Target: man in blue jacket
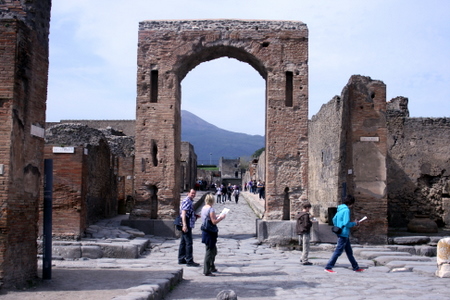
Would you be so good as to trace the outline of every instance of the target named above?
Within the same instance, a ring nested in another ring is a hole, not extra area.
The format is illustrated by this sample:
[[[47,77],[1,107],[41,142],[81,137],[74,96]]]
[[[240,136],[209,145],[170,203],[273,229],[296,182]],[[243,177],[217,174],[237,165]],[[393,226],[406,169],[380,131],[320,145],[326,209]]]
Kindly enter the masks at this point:
[[[336,248],[332,256],[328,262],[325,268],[325,272],[332,273],[336,273],[333,268],[337,260],[344,250],[352,266],[354,272],[363,272],[365,270],[360,268],[353,255],[353,253],[349,238],[350,228],[360,225],[358,221],[352,222],[350,220],[350,208],[354,204],[355,200],[353,196],[349,195],[343,200],[343,204],[338,206],[337,214],[333,217],[333,224],[338,227],[342,228],[342,232],[338,235],[338,239]]]

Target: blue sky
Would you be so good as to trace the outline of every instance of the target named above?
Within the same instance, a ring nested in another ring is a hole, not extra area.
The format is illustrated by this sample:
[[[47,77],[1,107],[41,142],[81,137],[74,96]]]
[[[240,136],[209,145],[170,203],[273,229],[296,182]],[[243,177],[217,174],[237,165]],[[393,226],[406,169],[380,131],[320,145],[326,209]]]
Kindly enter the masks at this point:
[[[450,1],[440,0],[419,1],[415,0],[376,0],[368,1],[346,0],[258,0],[222,1],[200,0],[168,0],[162,1],[140,0],[123,1],[113,0],[53,0],[50,33],[50,61],[47,112],[47,121],[58,121],[62,119],[134,119],[136,103],[137,38],[139,21],[148,20],[185,19],[248,19],[301,21],[307,24],[309,31],[309,113],[310,117],[318,112],[322,105],[341,92],[351,75],[359,74],[383,81],[387,86],[387,101],[399,95],[408,97],[411,117],[450,117]],[[233,59],[223,58],[198,65],[182,80],[182,108],[223,129],[251,134],[264,134],[264,105],[265,83],[258,73],[248,65]]]

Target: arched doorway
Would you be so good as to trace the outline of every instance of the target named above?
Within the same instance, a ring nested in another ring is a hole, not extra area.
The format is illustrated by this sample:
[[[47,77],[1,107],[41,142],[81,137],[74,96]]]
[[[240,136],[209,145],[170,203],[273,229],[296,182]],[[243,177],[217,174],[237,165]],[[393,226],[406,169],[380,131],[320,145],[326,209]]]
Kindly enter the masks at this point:
[[[293,216],[299,209],[300,200],[307,197],[307,172],[308,158],[307,154],[308,94],[308,31],[305,23],[286,21],[203,20],[185,21],[146,21],[140,23],[138,57],[135,176],[136,196],[136,206],[130,217],[132,219],[149,218],[172,219],[178,211],[180,195],[179,191],[181,120],[181,82],[188,72],[201,63],[221,57],[230,57],[249,64],[266,80],[266,212],[264,218],[268,220],[282,220]],[[155,190],[158,211],[153,213],[151,203],[155,201]]]

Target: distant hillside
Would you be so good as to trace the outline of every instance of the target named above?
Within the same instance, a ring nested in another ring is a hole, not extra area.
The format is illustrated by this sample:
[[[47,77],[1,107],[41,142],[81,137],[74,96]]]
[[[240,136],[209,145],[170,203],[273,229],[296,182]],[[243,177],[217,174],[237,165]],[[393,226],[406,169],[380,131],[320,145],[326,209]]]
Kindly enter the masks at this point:
[[[203,120],[190,112],[182,110],[181,114],[182,122],[182,141],[190,142],[194,147],[197,158],[199,164],[209,164],[210,158],[210,153],[212,153],[211,160],[213,164],[217,164],[220,157],[232,158],[243,157],[249,157],[257,150],[265,146],[265,140],[263,136],[257,135],[251,135],[224,130]]]

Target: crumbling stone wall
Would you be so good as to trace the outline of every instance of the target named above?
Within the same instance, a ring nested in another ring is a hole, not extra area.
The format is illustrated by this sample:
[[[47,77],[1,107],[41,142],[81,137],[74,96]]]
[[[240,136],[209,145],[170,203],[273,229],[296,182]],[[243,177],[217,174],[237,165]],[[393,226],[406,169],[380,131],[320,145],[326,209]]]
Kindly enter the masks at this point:
[[[409,118],[408,99],[403,97],[398,97],[389,101],[387,109],[389,138],[388,143],[389,152],[388,161],[388,189],[389,207],[388,214],[390,227],[406,227],[409,221],[417,215],[425,215],[436,221],[439,226],[450,226],[450,152],[449,148],[450,134],[450,118]]]
[[[66,239],[70,238],[78,239],[86,227],[101,219],[112,217],[118,213],[116,173],[114,173],[116,160],[112,154],[105,136],[101,131],[79,124],[58,124],[46,129],[46,158],[54,160],[54,194],[55,202],[53,209],[55,215],[67,216],[65,221],[62,216],[59,224],[56,219],[53,223],[55,237]],[[54,153],[50,150],[54,147],[75,147],[75,153]],[[72,224],[62,224],[70,220],[72,220]]]
[[[344,107],[342,97],[335,96],[332,100],[322,106],[318,113],[312,117],[309,123],[309,129],[308,133],[309,143],[309,200],[312,205],[312,214],[323,222],[328,222],[328,208],[335,207],[341,203],[342,193],[342,186],[345,181],[345,171],[343,166],[345,150],[345,142],[343,128],[343,117]]]
[[[0,2],[0,142],[0,180],[0,287],[22,286],[37,277],[37,249],[36,242],[38,231],[37,225],[40,184],[43,174],[43,151],[44,143],[43,134],[45,123],[45,106],[47,91],[48,69],[48,38],[51,0],[35,1],[25,0],[17,1],[5,0]]]
[[[194,149],[193,145],[188,142],[181,142],[181,184],[182,182],[180,191],[187,191],[195,187],[195,183],[197,178],[197,156]]]
[[[229,159],[222,157],[219,160],[219,169],[221,172],[222,179],[227,178],[240,178],[241,174],[240,173],[240,160],[239,158],[233,159]]]
[[[49,127],[57,124],[66,123],[74,123],[86,125],[89,127],[101,130],[101,129],[112,128],[116,131],[122,133],[123,135],[135,137],[135,120],[83,120],[77,119],[79,120],[72,120],[66,119],[64,120],[60,120],[60,122],[48,122],[47,125]]]
[[[354,195],[357,201],[352,210],[355,217],[367,216],[368,218],[353,234],[360,242],[377,243],[385,243],[387,239],[387,184],[386,179],[387,133],[385,116],[386,106],[386,88],[383,82],[363,76],[353,75],[343,90],[340,98],[336,97],[322,108],[310,123],[309,133],[310,149],[310,201],[319,207],[320,216],[323,220],[326,209],[331,205],[336,206],[340,204],[341,196],[348,194]]]
[[[203,62],[226,56],[250,64],[266,81],[266,158],[267,162],[266,175],[266,195],[267,203],[265,220],[280,220],[284,218],[285,210],[292,219],[300,208],[300,199],[307,197],[308,150],[307,130],[308,108],[308,29],[304,23],[288,21],[205,20],[184,20],[180,21],[142,21],[139,26],[136,139],[136,185],[137,193],[135,210],[139,211],[139,218],[149,218],[149,204],[156,198],[158,202],[158,219],[171,219],[177,214],[179,207],[179,184],[180,164],[179,159],[181,131],[180,109],[181,95],[181,82],[188,72]]]

